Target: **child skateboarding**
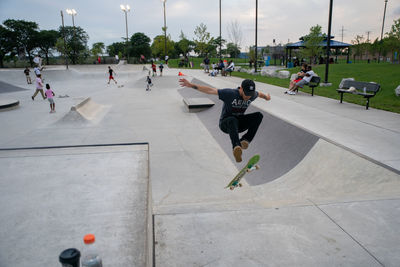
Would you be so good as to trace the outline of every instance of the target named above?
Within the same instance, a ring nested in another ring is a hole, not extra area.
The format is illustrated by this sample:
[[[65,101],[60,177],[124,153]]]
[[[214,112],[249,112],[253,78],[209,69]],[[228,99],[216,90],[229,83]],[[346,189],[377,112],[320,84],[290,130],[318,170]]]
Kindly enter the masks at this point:
[[[148,76],[147,75],[146,84],[146,91],[152,90],[149,88],[152,86],[153,86],[151,78]]]
[[[114,72],[116,74],[114,70],[110,68],[112,67],[108,66],[109,78],[108,84],[110,84],[111,79],[112,80],[116,83],[114,84],[117,84],[117,82],[114,78],[113,76]]]
[[[236,89],[217,89],[212,87],[191,83],[183,78],[178,81],[182,87],[188,87],[199,90],[201,92],[208,94],[218,95],[219,99],[224,102],[219,122],[219,127],[224,133],[229,134],[233,149],[233,154],[236,162],[242,162],[242,150],[247,148],[255,136],[259,126],[264,116],[259,112],[244,114],[249,105],[258,97],[262,98],[268,101],[271,99],[270,94],[266,94],[256,91],[254,81],[247,79],[243,80],[240,87]],[[239,139],[239,133],[246,131],[248,131]]]

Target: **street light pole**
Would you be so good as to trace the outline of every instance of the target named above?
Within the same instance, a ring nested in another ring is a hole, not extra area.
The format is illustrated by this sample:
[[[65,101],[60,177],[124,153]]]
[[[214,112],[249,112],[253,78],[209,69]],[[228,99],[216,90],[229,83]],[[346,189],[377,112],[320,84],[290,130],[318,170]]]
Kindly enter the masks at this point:
[[[257,72],[257,54],[258,50],[257,41],[258,23],[258,0],[256,0],[256,5],[255,22],[255,72]]]
[[[167,36],[166,31],[167,33],[166,20],[166,0],[162,0],[163,4],[164,18],[164,58],[166,61],[167,51]]]
[[[75,17],[77,13],[75,9],[66,9],[66,12],[72,17],[73,31],[72,49],[73,53],[72,59],[72,63],[74,64],[76,63],[75,59],[76,60],[78,56],[75,52],[76,52],[75,48],[77,47],[74,45],[76,41],[76,33],[74,21],[74,15]]]
[[[65,34],[64,21],[63,12],[61,9],[60,14],[61,12],[62,24],[63,33],[64,45],[64,55],[65,59],[66,69],[68,69],[68,62],[66,50],[67,50],[66,47],[66,38]]]
[[[128,46],[128,29],[127,16],[127,12],[131,11],[130,10],[130,6],[128,5],[125,6],[121,4],[120,6],[121,10],[125,13],[126,31],[126,46],[125,51],[126,49],[126,54],[127,64],[129,63],[129,59]]]
[[[384,12],[382,25],[381,36],[381,42],[379,50],[378,59],[378,64],[380,61],[381,51],[382,45],[383,35],[384,27],[385,17],[387,4],[388,0],[385,0]]]
[[[221,9],[221,0],[219,0],[219,48],[220,46],[219,53],[219,57],[221,61],[222,59],[222,42],[221,25],[222,12]]]
[[[329,13],[328,28],[328,32],[326,50],[326,58],[325,77],[325,82],[324,80],[325,85],[328,85],[328,74],[329,70],[330,52],[331,33],[332,16],[333,0],[330,0]]]

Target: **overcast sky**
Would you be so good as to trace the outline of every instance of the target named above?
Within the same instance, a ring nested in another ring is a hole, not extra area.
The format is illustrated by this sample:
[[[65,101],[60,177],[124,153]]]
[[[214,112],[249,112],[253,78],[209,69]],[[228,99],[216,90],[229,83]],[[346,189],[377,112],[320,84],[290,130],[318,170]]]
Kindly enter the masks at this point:
[[[72,17],[66,14],[65,9],[74,8],[78,13],[75,19],[75,25],[82,27],[89,34],[89,46],[96,42],[103,42],[108,45],[114,42],[120,42],[125,34],[125,17],[119,6],[121,4],[128,4],[132,7],[128,15],[128,24],[129,36],[136,32],[143,32],[152,39],[156,36],[162,34],[163,18],[163,6],[161,0],[125,0],[125,2],[96,0],[0,0],[0,22],[9,19],[20,19],[37,22],[41,30],[58,29],[61,24],[60,10],[64,11],[66,25],[72,25]],[[296,42],[302,36],[309,33],[309,28],[318,24],[322,26],[323,32],[327,33],[329,0],[258,0],[258,46],[271,45],[274,39],[279,43]],[[333,0],[333,9],[332,32],[338,42],[342,40],[342,27],[344,28],[343,35],[343,41],[350,43],[356,35],[363,35],[366,39],[368,30],[371,41],[380,36],[384,7],[384,0]],[[181,30],[190,39],[194,38],[194,29],[201,23],[205,24],[213,37],[219,36],[219,0],[166,0],[166,12],[168,33],[174,41],[178,41]],[[255,0],[222,0],[222,38],[229,40],[227,33],[227,25],[236,19],[240,25],[243,33],[242,51],[255,42]],[[400,18],[400,0],[388,0],[384,32],[388,32],[394,20]]]

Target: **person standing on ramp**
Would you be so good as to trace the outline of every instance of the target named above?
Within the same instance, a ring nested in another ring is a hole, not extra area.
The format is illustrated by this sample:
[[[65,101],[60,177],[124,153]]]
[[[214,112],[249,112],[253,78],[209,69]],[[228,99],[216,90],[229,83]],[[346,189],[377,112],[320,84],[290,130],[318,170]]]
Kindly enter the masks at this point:
[[[234,157],[237,163],[242,161],[242,149],[247,149],[250,143],[253,139],[264,116],[259,112],[244,114],[249,105],[258,97],[262,98],[268,101],[272,98],[269,93],[265,94],[255,90],[255,85],[254,81],[247,79],[243,80],[240,87],[236,89],[217,89],[212,87],[191,83],[184,78],[179,80],[180,85],[183,87],[189,87],[200,91],[207,94],[218,95],[219,99],[224,102],[219,122],[219,128],[225,133],[229,134],[232,144]],[[239,133],[246,131],[248,131],[239,139]]]

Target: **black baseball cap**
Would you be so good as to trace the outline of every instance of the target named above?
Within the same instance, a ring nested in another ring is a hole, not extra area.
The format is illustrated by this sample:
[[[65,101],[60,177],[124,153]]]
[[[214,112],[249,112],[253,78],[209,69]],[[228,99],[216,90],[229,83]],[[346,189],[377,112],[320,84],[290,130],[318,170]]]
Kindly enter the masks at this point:
[[[255,85],[254,81],[249,79],[245,79],[244,81],[243,79],[241,86],[243,89],[245,95],[248,96],[253,96],[255,93]]]

